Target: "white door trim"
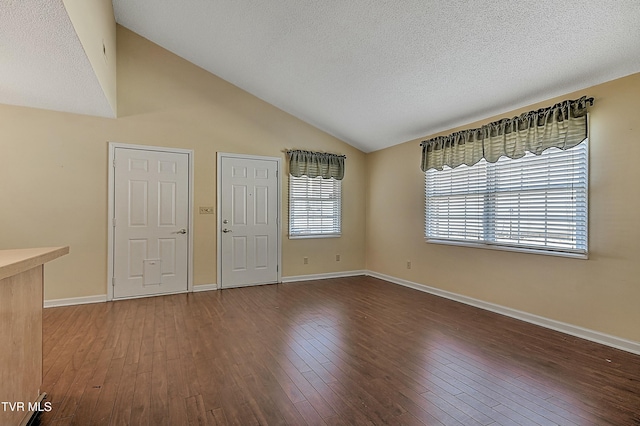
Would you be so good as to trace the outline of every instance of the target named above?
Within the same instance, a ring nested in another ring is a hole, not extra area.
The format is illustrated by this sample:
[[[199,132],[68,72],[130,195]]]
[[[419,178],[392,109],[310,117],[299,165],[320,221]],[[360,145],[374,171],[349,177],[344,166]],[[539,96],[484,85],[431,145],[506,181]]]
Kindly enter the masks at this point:
[[[108,245],[107,252],[108,256],[107,283],[107,301],[114,300],[114,289],[113,285],[114,279],[114,237],[113,220],[115,216],[115,177],[114,168],[115,152],[116,148],[123,148],[174,153],[188,154],[189,173],[188,182],[189,187],[188,202],[188,231],[187,236],[188,240],[187,247],[187,292],[193,292],[193,209],[194,151],[184,149],[119,143],[115,142],[108,142],[108,214],[107,218],[108,238]]]
[[[278,157],[261,156],[253,155],[229,153],[217,152],[217,172],[216,176],[217,180],[217,229],[216,233],[217,237],[217,289],[222,288],[222,224],[221,220],[222,212],[221,196],[222,192],[222,166],[222,157],[255,160],[268,160],[277,162],[277,207],[278,211],[277,224],[277,282],[282,283],[282,241],[281,222],[282,210],[281,187],[282,159]]]

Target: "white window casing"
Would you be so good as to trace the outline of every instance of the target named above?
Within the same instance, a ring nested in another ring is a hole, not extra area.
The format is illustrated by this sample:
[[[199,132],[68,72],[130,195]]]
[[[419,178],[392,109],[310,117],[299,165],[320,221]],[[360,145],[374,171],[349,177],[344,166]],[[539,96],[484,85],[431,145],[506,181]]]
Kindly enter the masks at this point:
[[[428,242],[455,244],[586,258],[588,245],[588,140],[568,150],[549,148],[540,155],[528,153],[523,158],[513,159],[502,157],[494,164],[483,160],[472,166],[463,165],[453,169],[446,167],[440,171],[432,169],[425,172],[425,237]]]
[[[303,238],[339,237],[341,233],[341,181],[333,178],[325,179],[319,176],[315,178],[310,178],[306,176],[296,177],[289,175],[289,239]]]

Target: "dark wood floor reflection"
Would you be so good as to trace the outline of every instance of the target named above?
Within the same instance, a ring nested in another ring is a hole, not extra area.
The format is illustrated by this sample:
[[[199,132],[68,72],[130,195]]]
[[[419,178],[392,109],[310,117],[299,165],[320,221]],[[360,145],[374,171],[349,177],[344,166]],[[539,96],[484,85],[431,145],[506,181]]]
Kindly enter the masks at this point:
[[[369,277],[354,277],[301,283],[274,285],[47,309],[44,314],[44,387],[54,410],[41,415],[42,425],[136,424],[165,425],[208,424],[269,425],[287,424],[392,425],[640,425],[640,357]]]

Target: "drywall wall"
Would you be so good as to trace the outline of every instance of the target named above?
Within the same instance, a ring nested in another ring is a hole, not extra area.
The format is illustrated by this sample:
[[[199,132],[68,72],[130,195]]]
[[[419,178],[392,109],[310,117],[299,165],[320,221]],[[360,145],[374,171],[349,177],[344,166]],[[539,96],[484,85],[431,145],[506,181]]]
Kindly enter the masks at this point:
[[[113,112],[113,117],[117,116],[116,54],[116,24],[111,0],[96,0],[92,1],[80,0],[62,0],[66,10],[99,82]]]
[[[297,148],[339,153],[347,156],[346,174],[343,183],[343,236],[339,238],[304,240],[289,240],[286,236],[288,174],[282,175],[283,201],[283,277],[364,269],[365,154],[245,92],[118,25],[117,32],[118,119],[108,119],[20,107],[0,105],[1,136],[0,141],[0,248],[13,248],[70,245],[70,255],[46,267],[45,299],[50,300],[107,294],[107,203],[108,141],[114,142],[193,149],[195,154],[194,206],[216,206],[216,152],[224,152],[271,156],[285,158],[284,149]],[[194,219],[194,285],[216,283],[216,215],[196,215]],[[335,254],[341,254],[341,262],[335,262]],[[309,258],[309,265],[302,264],[305,256]]]
[[[640,156],[640,116],[637,102],[640,97],[640,73],[626,77],[479,122],[441,133],[445,134],[464,128],[476,127],[499,118],[515,116],[525,111],[551,105],[560,100],[578,98],[583,95],[593,96],[596,101],[590,112],[589,259],[585,260],[426,243],[424,239],[424,176],[420,169],[420,141],[437,135],[428,136],[367,155],[367,269],[380,273],[574,325],[635,341],[640,341],[640,261],[640,228],[637,223],[640,206],[640,168],[637,163]],[[412,261],[412,269],[406,269],[406,261]]]

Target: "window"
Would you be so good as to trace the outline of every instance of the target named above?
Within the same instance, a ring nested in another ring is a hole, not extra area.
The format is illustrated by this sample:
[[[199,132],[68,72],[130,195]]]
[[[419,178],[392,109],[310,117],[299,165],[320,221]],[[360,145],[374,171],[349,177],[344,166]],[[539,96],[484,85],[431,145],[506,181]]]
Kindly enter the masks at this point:
[[[500,158],[496,163],[487,163],[484,159],[472,166],[463,165],[453,169],[446,167],[441,171],[431,169],[425,173],[426,211],[425,234],[427,241],[439,242],[457,242],[467,245],[487,245],[501,247],[532,250],[549,253],[571,253],[584,256],[587,252],[587,220],[588,158],[587,139],[577,146],[564,151],[557,148],[549,148],[540,155],[527,154],[519,159]]]
[[[341,181],[333,178],[325,179],[319,176],[315,178],[310,178],[306,176],[296,177],[289,175],[289,238],[337,237],[341,235]]]

